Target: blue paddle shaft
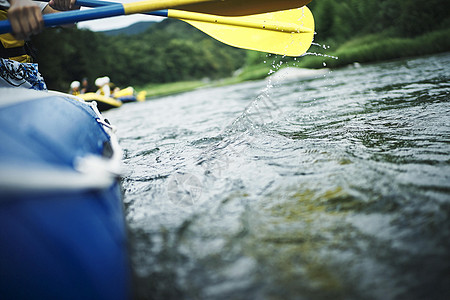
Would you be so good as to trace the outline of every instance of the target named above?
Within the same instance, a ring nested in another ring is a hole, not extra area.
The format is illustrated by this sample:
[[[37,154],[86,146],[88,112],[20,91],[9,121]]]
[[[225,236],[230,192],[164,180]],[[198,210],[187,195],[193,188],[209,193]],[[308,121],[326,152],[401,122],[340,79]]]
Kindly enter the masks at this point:
[[[125,13],[123,5],[118,3],[93,0],[81,0],[76,3],[81,6],[98,7],[94,9],[82,10],[76,10],[57,13],[44,15],[43,18],[45,27],[51,27],[60,25],[71,24],[78,22],[111,17],[125,15]],[[12,28],[9,20],[0,21],[0,34],[12,32]],[[162,10],[149,13],[148,14],[159,16],[167,17],[167,10]]]
[[[117,2],[104,1],[98,0],[76,0],[76,5],[84,7],[93,7],[91,8],[100,7],[113,5],[117,5]],[[152,15],[155,16],[168,17],[168,10],[160,10],[158,11],[148,12],[142,14]],[[43,0],[47,2],[50,0]]]
[[[77,0],[75,5],[86,7],[99,7],[113,5],[118,4],[115,2],[96,0]],[[160,11],[156,11],[143,13],[144,14],[156,16],[167,17],[168,15],[168,10],[158,10]],[[50,1],[48,0],[43,0],[46,1]]]

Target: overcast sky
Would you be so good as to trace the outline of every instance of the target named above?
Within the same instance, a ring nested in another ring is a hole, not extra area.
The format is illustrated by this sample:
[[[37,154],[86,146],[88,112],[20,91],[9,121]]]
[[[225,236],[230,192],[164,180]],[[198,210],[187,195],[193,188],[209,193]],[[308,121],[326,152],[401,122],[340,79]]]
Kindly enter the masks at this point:
[[[121,28],[126,27],[134,23],[142,21],[159,21],[164,18],[152,16],[145,15],[135,14],[133,15],[123,16],[96,20],[90,21],[86,21],[78,23],[78,28],[87,28],[93,31],[101,31]],[[138,0],[107,0],[110,2],[118,2],[123,3],[140,1]]]

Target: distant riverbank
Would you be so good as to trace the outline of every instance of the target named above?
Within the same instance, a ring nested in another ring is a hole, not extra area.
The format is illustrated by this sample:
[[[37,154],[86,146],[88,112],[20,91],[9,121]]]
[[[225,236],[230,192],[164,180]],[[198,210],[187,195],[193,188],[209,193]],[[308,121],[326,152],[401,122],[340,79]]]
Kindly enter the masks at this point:
[[[191,81],[157,84],[150,84],[137,89],[146,91],[148,98],[151,98],[180,93],[189,91],[204,87],[227,85],[239,83],[246,81],[257,80],[265,78],[271,73],[285,67],[293,67],[317,69],[325,67],[330,68],[337,68],[346,66],[355,63],[370,63],[402,58],[407,57],[413,57],[450,51],[450,41],[448,37],[450,34],[450,29],[445,29],[431,32],[412,38],[395,37],[388,32],[377,34],[368,35],[350,40],[333,50],[333,46],[313,46],[309,51],[309,55],[298,58],[289,58],[255,52],[251,54],[246,67],[232,77],[214,81],[205,80]]]
[[[299,67],[312,68],[322,68],[324,62],[327,67],[335,68],[345,66],[357,62],[362,63],[377,62],[408,57],[414,57],[450,51],[450,41],[448,37],[450,34],[450,28],[443,30],[438,30],[426,33],[422,35],[411,38],[401,37],[392,34],[388,31],[383,33],[367,35],[359,38],[355,38],[341,45],[335,50],[328,49],[322,53],[333,57],[309,56],[303,58],[298,64]]]

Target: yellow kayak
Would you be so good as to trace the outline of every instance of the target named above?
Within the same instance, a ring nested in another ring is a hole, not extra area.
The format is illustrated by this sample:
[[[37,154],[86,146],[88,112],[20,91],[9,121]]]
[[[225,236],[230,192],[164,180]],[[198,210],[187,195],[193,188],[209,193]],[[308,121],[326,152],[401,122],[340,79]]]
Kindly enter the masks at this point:
[[[108,97],[95,93],[89,93],[83,94],[77,95],[77,96],[88,102],[93,102],[93,101],[97,102],[97,108],[101,111],[105,111],[112,108],[116,108],[120,107],[123,103],[119,100],[114,98]]]
[[[145,101],[146,95],[145,91],[140,92],[136,95],[133,87],[127,87],[129,88],[122,89],[118,91],[114,92],[113,97],[107,97],[103,95],[91,92],[91,93],[82,94],[76,95],[79,97],[88,102],[93,102],[93,101],[97,102],[97,106],[100,111],[104,111],[112,108],[116,108],[120,107],[123,103],[136,102],[141,102]]]
[[[122,89],[113,93],[113,97],[123,102],[123,103],[132,102],[137,102],[135,101],[141,102],[145,101],[146,93],[145,91],[142,91],[135,95],[135,91],[133,87],[128,87],[123,89]]]

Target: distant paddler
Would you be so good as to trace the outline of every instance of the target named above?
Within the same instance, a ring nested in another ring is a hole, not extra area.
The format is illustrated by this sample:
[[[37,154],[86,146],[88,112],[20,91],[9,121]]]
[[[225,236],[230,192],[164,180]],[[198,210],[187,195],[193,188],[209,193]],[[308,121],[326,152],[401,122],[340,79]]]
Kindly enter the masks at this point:
[[[81,93],[80,90],[80,85],[81,85],[79,81],[73,81],[70,86],[70,94],[75,95],[79,95]]]
[[[112,96],[111,95],[111,89],[109,83],[110,85],[110,78],[107,76],[103,76],[105,77],[100,77],[95,80],[95,85],[96,85],[98,89],[96,93],[103,96],[108,97]]]

